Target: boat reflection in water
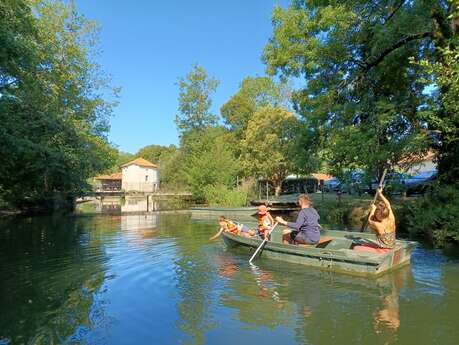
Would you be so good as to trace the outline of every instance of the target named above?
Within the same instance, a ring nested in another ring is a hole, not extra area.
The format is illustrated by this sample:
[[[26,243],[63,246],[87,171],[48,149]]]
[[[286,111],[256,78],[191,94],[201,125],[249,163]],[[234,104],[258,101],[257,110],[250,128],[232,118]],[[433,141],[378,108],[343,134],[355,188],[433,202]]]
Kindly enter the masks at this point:
[[[248,270],[239,266],[244,264],[235,260],[229,252],[222,252],[216,261],[218,274],[225,284],[220,300],[221,305],[235,310],[239,321],[257,327],[277,328],[282,327],[293,328],[295,332],[294,338],[300,343],[323,343],[323,333],[340,335],[339,343],[372,342],[380,343],[382,339],[390,343],[397,338],[400,323],[400,309],[399,304],[400,292],[408,282],[413,279],[409,266],[376,279],[371,279],[341,275],[296,265],[269,260],[269,268],[266,260],[259,266],[254,265]]]

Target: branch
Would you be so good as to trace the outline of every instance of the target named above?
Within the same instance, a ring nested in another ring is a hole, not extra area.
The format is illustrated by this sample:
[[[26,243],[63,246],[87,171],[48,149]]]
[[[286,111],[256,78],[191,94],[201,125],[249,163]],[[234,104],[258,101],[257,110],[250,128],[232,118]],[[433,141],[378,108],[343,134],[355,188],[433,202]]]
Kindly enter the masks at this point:
[[[431,32],[425,32],[423,33],[416,34],[409,36],[408,36],[402,39],[390,47],[384,50],[376,59],[371,62],[366,63],[366,65],[364,68],[364,72],[368,72],[371,69],[376,66],[383,61],[385,57],[397,49],[403,46],[412,41],[425,38],[433,35],[432,34]]]
[[[394,9],[384,21],[384,24],[386,24],[396,13],[404,4],[406,0],[401,0],[397,7]]]

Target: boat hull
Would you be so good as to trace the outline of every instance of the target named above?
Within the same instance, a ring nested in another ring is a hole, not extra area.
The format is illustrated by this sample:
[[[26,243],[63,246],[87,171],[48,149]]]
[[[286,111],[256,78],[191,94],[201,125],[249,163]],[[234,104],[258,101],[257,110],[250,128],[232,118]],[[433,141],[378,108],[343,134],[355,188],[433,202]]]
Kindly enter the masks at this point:
[[[359,252],[349,249],[357,235],[362,238],[372,239],[375,237],[370,234],[363,234],[341,231],[329,231],[322,232],[322,236],[329,236],[334,238],[322,248],[315,246],[307,247],[282,243],[274,241],[267,242],[260,256],[264,257],[299,264],[315,267],[319,269],[360,276],[371,277],[377,277],[410,263],[411,253],[412,249],[415,245],[415,242],[405,241],[397,241],[396,247],[392,250],[384,254]],[[262,240],[254,238],[247,238],[227,233],[223,233],[223,238],[228,247],[247,247],[251,253],[261,244]]]

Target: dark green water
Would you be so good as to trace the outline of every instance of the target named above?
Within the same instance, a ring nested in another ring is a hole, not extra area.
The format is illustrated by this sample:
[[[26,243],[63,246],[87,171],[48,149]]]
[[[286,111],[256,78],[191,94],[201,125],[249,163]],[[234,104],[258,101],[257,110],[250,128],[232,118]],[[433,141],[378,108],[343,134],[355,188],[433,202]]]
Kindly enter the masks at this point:
[[[187,214],[150,213],[145,215],[59,217],[4,220],[0,221],[0,344],[310,344],[459,344],[459,259],[445,256],[442,252],[420,247],[414,251],[411,266],[374,281],[323,272],[306,267],[262,259],[252,269],[248,264],[248,254],[243,251],[227,250],[221,241],[209,242],[208,238],[216,229],[216,223],[191,219]]]

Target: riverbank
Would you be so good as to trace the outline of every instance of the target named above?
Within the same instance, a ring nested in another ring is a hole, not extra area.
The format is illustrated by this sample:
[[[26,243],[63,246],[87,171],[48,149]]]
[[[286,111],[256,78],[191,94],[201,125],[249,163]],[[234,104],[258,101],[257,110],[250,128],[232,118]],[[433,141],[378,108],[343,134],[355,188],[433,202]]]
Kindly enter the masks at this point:
[[[397,235],[402,238],[417,240],[437,248],[442,248],[451,244],[455,246],[459,245],[459,221],[457,215],[459,211],[459,193],[456,188],[447,187],[436,189],[431,193],[423,196],[411,197],[394,196],[390,199],[397,223]],[[348,230],[360,230],[367,217],[367,212],[374,197],[367,194],[357,195],[342,194],[339,198],[336,194],[328,193],[322,194],[317,193],[309,195],[321,217],[321,222],[337,228]],[[297,194],[282,196],[271,201],[295,202]]]

